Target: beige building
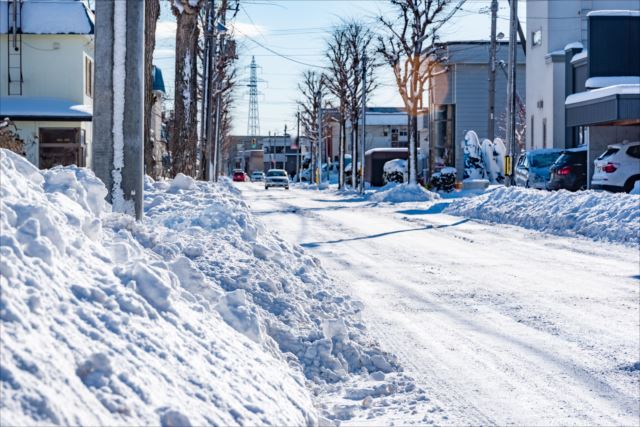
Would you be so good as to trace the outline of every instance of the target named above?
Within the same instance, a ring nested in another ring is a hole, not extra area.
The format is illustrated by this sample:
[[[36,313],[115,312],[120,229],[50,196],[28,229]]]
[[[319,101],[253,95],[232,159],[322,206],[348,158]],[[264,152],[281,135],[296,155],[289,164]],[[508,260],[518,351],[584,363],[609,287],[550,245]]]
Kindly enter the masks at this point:
[[[52,2],[24,2],[16,0],[0,0],[0,95],[0,116],[10,118],[17,126],[19,136],[24,140],[27,157],[30,161],[41,168],[48,168],[61,164],[76,164],[81,166],[90,165],[92,130],[93,89],[94,16],[83,1],[59,0]]]

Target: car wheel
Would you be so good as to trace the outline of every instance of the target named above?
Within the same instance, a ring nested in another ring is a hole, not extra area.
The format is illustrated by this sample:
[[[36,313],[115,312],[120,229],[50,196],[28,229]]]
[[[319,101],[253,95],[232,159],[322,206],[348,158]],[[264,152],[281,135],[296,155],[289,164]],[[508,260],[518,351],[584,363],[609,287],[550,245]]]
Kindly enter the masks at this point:
[[[269,188],[269,186],[265,186],[265,190],[268,190]]]
[[[626,193],[630,193],[633,189],[635,185],[636,182],[640,181],[640,179],[636,178],[637,177],[633,177],[628,180],[627,181],[624,186],[624,192]]]
[[[286,188],[285,186],[285,190],[289,190],[289,189],[288,185]]]

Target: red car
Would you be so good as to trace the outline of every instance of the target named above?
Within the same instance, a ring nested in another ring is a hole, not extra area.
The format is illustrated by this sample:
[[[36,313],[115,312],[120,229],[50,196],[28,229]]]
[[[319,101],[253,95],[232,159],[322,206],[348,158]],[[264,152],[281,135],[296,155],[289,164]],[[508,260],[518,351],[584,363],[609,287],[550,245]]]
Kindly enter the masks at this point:
[[[243,182],[248,181],[248,177],[244,171],[240,170],[237,170],[233,172],[232,180],[235,182]]]

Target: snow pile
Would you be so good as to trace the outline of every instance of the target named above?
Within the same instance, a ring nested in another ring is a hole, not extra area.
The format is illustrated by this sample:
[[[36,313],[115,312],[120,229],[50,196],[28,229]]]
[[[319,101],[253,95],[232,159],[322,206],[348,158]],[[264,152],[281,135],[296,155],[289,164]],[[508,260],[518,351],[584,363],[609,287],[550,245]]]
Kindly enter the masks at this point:
[[[500,187],[495,190],[478,197],[455,200],[445,209],[445,213],[494,222],[512,224],[527,228],[561,235],[582,236],[594,239],[633,245],[639,244],[640,204],[640,196],[590,191],[573,193],[562,190],[557,192],[547,192],[516,187]]]
[[[382,352],[363,332],[364,327],[360,321],[361,304],[351,299],[334,286],[316,258],[306,255],[301,247],[292,247],[278,236],[264,229],[261,223],[255,221],[240,193],[229,180],[222,180],[217,186],[178,177],[172,183],[160,182],[150,184],[146,191],[146,227],[133,226],[132,232],[136,239],[171,263],[179,277],[192,275],[195,270],[200,278],[188,286],[190,291],[213,306],[228,324],[276,356],[284,354],[290,363],[299,367],[308,379],[317,383],[331,383],[345,380],[350,373],[371,372],[383,369],[386,373],[395,366],[394,358]],[[205,279],[217,285],[211,288],[199,283]]]
[[[2,294],[0,298],[1,341],[0,400],[3,422],[13,425],[54,424],[151,425],[300,425],[317,423],[317,415],[306,386],[311,382],[324,391],[345,384],[357,374],[388,373],[399,370],[394,357],[381,351],[366,333],[360,318],[361,304],[344,295],[332,283],[316,259],[291,246],[256,222],[238,192],[227,179],[216,185],[181,177],[169,182],[145,181],[145,222],[138,223],[128,216],[112,212],[103,200],[106,189],[87,169],[70,167],[39,171],[21,157],[2,149],[0,158],[2,168],[0,258]],[[381,385],[391,392],[399,387],[393,373]]]
[[[422,202],[431,201],[440,198],[438,194],[429,191],[418,185],[404,184],[390,183],[370,195],[369,200],[375,203],[391,203]]]
[[[195,268],[186,254],[197,257],[197,248],[182,246],[176,233],[174,242],[158,239],[152,227],[161,227],[161,223],[133,224],[129,218],[108,212],[103,201],[105,188],[89,171],[73,167],[39,171],[24,159],[5,150],[0,150],[2,184],[0,188],[0,284],[2,291],[0,298],[0,411],[3,425],[63,424],[68,425],[159,425],[166,426],[251,424],[305,425],[315,423],[317,419],[303,378],[281,356],[263,351],[262,346],[236,332],[214,308],[217,295],[237,316],[241,316],[242,300],[229,296]],[[212,206],[211,222],[217,214]]]

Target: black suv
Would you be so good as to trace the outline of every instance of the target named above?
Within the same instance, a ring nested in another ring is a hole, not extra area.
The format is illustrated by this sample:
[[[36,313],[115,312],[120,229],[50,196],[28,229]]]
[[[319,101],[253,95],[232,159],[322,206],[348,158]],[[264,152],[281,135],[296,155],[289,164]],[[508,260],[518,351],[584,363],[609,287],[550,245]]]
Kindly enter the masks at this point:
[[[571,191],[575,191],[585,189],[587,185],[587,152],[586,147],[579,147],[579,148],[564,150],[550,169],[550,179],[547,185],[547,189],[552,190],[556,190],[565,189]]]

